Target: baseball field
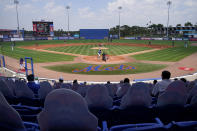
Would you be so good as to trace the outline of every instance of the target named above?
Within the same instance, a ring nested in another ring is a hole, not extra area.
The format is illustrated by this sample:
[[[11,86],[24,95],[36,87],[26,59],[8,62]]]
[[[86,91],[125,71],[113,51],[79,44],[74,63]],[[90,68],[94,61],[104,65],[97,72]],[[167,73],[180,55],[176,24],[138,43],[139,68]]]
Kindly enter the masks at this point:
[[[178,67],[187,63],[181,63],[182,60],[193,58],[192,55],[197,53],[197,46],[191,46],[196,44],[193,42],[188,43],[188,48],[184,48],[184,41],[175,41],[175,46],[172,46],[172,41],[162,41],[152,40],[149,46],[149,41],[145,40],[113,40],[111,44],[106,40],[69,40],[65,41],[61,40],[52,40],[50,41],[28,41],[18,42],[17,41],[13,51],[11,48],[12,42],[2,42],[1,47],[0,53],[11,58],[18,60],[25,57],[32,57],[35,65],[39,71],[39,75],[44,69],[45,72],[50,71],[58,73],[74,74],[93,75],[114,75],[137,74],[159,71],[165,69],[167,69],[173,66],[173,68],[177,68],[178,73]],[[107,56],[107,62],[103,61],[101,57],[98,57],[97,53],[100,48]],[[195,65],[191,61],[188,66],[194,68]],[[18,66],[17,63],[15,69]],[[9,60],[7,64],[9,65]]]

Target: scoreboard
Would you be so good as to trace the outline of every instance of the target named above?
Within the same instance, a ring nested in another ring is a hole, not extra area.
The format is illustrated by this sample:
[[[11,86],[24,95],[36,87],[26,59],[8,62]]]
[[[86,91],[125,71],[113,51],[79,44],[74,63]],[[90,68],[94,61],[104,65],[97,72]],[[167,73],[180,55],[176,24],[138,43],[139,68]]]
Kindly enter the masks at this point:
[[[33,32],[34,36],[54,36],[53,22],[41,21],[33,21]]]

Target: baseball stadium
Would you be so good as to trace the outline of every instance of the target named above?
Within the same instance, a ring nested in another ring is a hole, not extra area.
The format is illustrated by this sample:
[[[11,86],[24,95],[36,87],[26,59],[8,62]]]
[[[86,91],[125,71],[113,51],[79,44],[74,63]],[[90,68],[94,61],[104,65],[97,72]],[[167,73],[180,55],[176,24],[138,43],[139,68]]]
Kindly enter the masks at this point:
[[[118,14],[118,22],[108,28],[102,24],[98,29],[99,20],[89,27],[85,20],[84,25],[78,24],[76,29],[71,27],[71,15],[76,15],[71,12],[71,5],[64,7],[66,11],[66,22],[62,22],[64,27],[60,31],[57,19],[49,20],[31,20],[30,24],[25,26],[32,27],[27,30],[19,26],[19,22],[26,22],[19,18],[21,8],[19,8],[21,3],[26,4],[26,2],[14,0],[12,4],[4,1],[1,6],[7,8],[6,11],[13,8],[16,12],[17,28],[13,28],[6,17],[0,14],[0,18],[4,19],[8,22],[0,22],[0,59],[0,117],[0,130],[8,130],[12,131],[19,130],[23,131],[72,130],[83,130],[91,131],[95,130],[112,131],[122,131],[126,130],[131,131],[176,130],[193,131],[197,130],[197,23],[186,21],[182,27],[179,21],[173,26],[169,25],[170,10],[173,6],[173,1],[167,1],[168,12],[167,26],[164,24],[155,24],[150,20],[144,27],[143,25],[121,24],[121,15],[124,16],[124,6],[127,2],[123,1],[116,9]],[[49,3],[42,2],[47,5],[45,7],[56,5],[61,9],[61,5],[55,2]],[[110,7],[116,3],[121,3],[119,0],[113,0],[107,4]],[[189,0],[191,3],[196,4],[195,0]],[[37,3],[37,0],[32,0],[32,4]],[[185,7],[190,5],[184,4]],[[154,4],[146,2],[146,4]],[[83,17],[79,20],[83,21]]]

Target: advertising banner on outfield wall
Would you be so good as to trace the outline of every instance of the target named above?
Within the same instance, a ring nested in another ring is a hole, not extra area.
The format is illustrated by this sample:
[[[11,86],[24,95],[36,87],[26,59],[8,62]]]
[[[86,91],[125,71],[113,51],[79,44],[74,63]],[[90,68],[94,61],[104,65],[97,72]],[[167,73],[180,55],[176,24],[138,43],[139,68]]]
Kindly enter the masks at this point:
[[[59,37],[59,40],[64,40],[68,39],[68,37]]]
[[[190,39],[188,38],[183,38],[183,40],[188,41]]]
[[[58,40],[58,37],[53,37],[53,40]]]
[[[3,35],[3,38],[8,38],[8,35]]]
[[[29,41],[33,40],[33,38],[24,38],[24,41]]]
[[[11,41],[24,41],[24,39],[22,38],[11,38]]]
[[[0,38],[3,38],[3,35],[0,35]]]
[[[9,38],[3,38],[3,41],[6,42],[10,42],[12,40]]]
[[[52,37],[48,37],[48,40],[53,40],[53,38]]]
[[[141,40],[151,40],[151,38],[142,37]]]
[[[136,37],[137,40],[141,40],[141,37]]]
[[[197,41],[197,38],[191,38],[188,40],[193,41]]]
[[[151,38],[154,40],[163,40],[163,38]]]
[[[127,39],[134,40],[137,38],[133,37],[126,37],[123,39]]]
[[[181,38],[175,38],[175,40],[180,41],[184,39]]]
[[[46,37],[36,37],[36,40],[48,40],[48,38]]]

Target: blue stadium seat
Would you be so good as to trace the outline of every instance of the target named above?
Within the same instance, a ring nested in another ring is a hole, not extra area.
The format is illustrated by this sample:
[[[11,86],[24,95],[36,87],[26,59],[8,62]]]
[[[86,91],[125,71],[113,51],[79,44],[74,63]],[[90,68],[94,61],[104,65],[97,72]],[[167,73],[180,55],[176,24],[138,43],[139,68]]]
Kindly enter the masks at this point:
[[[113,110],[109,109],[101,108],[89,108],[89,111],[95,115],[98,119],[98,125],[101,126],[102,126],[102,121],[109,121],[113,119],[112,116]]]
[[[42,106],[42,104],[40,100],[41,99],[36,98],[30,99],[31,98],[26,98],[22,97],[24,98],[20,97],[22,98],[18,98],[18,101],[23,105],[31,106],[40,107]]]
[[[26,129],[26,131],[40,131],[39,125],[36,123],[27,122],[23,122]]]
[[[145,131],[143,130],[148,131],[154,131],[154,130],[156,131],[161,130],[165,130],[165,129],[162,125],[155,123],[144,123],[140,124],[132,124],[120,125],[114,126],[110,128],[110,131],[124,131],[122,130],[127,131],[143,131],[141,130]]]
[[[152,108],[148,108],[143,106],[131,106],[125,109],[119,109],[117,108],[113,110],[113,117],[112,121],[113,120],[111,124],[114,125],[120,124],[137,123],[143,123],[147,122],[150,123],[155,122],[155,114],[154,116],[153,110]]]
[[[197,131],[197,121],[187,121],[177,122],[173,121],[171,122],[172,126],[170,129],[172,130],[185,131]]]
[[[164,124],[167,124],[171,122],[172,121],[181,121],[185,119],[185,110],[183,106],[175,105],[168,105],[166,106],[160,107],[156,107],[155,109],[156,117],[159,117]]]
[[[4,123],[0,123],[0,130],[3,131],[25,131],[27,130],[22,128],[22,129],[15,128],[9,125]]]
[[[195,121],[197,121],[197,107],[192,105],[189,105],[185,107],[185,114],[186,120]]]

